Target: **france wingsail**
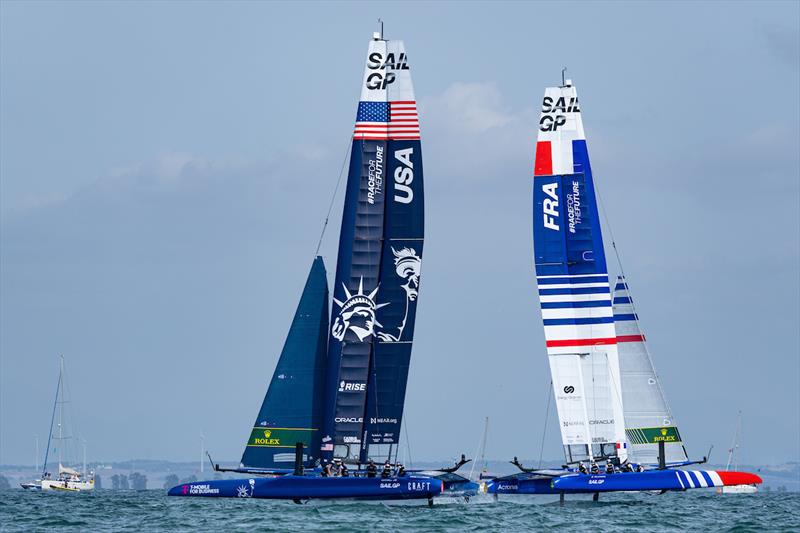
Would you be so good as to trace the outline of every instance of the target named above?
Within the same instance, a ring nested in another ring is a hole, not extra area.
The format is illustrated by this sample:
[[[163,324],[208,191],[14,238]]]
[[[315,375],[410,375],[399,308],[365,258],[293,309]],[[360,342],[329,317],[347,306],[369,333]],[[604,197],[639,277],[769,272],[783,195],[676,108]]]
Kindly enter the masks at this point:
[[[674,468],[706,461],[689,461],[645,344],[625,278],[618,278],[612,299],[595,190],[577,93],[570,80],[544,91],[534,166],[533,219],[534,257],[539,300],[566,464],[562,470],[527,469],[514,460],[522,472],[486,483],[487,492],[495,494],[556,494],[648,490],[674,490],[762,482],[755,474],[691,470]]]
[[[297,502],[315,498],[402,499],[427,498],[429,502],[445,488],[442,481],[433,477],[407,473],[400,464],[393,473],[386,464],[382,477],[374,476],[374,469],[360,470],[371,459],[396,459],[414,329],[423,241],[423,189],[419,123],[404,43],[386,40],[377,33],[369,45],[353,137],[331,310],[325,268],[321,257],[315,258],[285,344],[238,468],[215,470],[281,477],[204,481],[173,487],[169,495],[292,499]],[[359,465],[350,471],[346,465]]]
[[[569,463],[599,457],[618,457],[624,460],[626,455],[618,353],[608,274],[593,181],[577,94],[573,86],[547,88],[543,102],[534,172],[534,217],[535,265],[548,353],[565,454]]]

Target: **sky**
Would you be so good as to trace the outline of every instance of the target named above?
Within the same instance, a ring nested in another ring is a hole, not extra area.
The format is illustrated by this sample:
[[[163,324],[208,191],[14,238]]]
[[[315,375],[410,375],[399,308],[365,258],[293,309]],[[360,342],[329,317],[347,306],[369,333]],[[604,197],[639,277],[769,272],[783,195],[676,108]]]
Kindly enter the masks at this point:
[[[34,464],[34,435],[46,440],[60,353],[66,361],[75,431],[86,441],[89,460],[159,459],[191,460],[199,456],[201,434],[216,460],[238,460],[276,363],[307,274],[350,138],[368,41],[382,17],[387,38],[405,40],[419,104],[425,172],[426,246],[404,422],[412,459],[446,460],[477,449],[486,416],[490,418],[487,456],[500,459],[562,456],[533,272],[531,222],[532,163],[538,108],[545,87],[560,84],[563,66],[578,89],[594,175],[663,387],[691,457],[702,457],[713,444],[712,460],[724,462],[740,409],[743,419],[740,461],[763,464],[800,459],[800,3],[795,2],[589,3],[506,3],[10,2],[0,2],[0,464]],[[338,195],[321,252],[333,276],[342,196]]]

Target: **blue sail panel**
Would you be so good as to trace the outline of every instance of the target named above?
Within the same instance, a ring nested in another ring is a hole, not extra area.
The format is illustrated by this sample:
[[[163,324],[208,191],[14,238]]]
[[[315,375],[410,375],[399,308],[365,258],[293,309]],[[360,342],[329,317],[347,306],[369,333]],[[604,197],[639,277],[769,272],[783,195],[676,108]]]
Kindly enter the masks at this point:
[[[605,257],[595,202],[589,191],[585,174],[572,174],[557,176],[535,176],[534,181],[534,220],[535,263],[537,276],[565,276],[595,274],[607,274]]]
[[[326,353],[328,330],[328,291],[326,270],[322,258],[318,256],[313,263],[282,351],[241,459],[241,466],[255,468],[292,468],[294,461],[294,450],[297,442],[303,442],[306,450],[305,461],[306,466],[312,466],[319,456],[324,400],[324,385]]]
[[[366,439],[362,446],[362,460],[366,459],[368,444],[396,444],[399,440],[419,293],[424,231],[424,205],[422,159],[420,140],[392,140],[389,145],[388,163],[389,175],[394,178],[387,187],[386,218],[381,275],[380,301],[386,304],[378,310],[377,320],[381,324],[372,360],[365,426]]]

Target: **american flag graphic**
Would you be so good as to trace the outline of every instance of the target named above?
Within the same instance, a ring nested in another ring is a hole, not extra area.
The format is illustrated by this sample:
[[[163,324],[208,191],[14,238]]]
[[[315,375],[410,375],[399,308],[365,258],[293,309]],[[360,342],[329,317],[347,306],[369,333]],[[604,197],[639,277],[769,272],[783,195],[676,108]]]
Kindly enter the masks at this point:
[[[359,102],[354,134],[354,139],[374,140],[420,140],[419,120],[415,101],[372,102],[362,101]]]

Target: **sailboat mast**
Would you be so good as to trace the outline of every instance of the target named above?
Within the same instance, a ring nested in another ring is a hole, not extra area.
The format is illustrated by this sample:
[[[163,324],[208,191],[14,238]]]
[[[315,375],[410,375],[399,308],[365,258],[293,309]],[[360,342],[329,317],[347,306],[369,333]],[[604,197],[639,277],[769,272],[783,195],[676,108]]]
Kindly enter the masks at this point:
[[[46,453],[42,469],[42,478],[45,474],[47,469],[47,463],[49,455],[49,451],[52,438],[52,432],[55,418],[56,408],[58,404],[58,400],[61,387],[61,373],[60,371],[57,387],[56,393],[54,401],[50,427],[48,435],[48,440],[46,449]],[[63,358],[62,361],[63,364]]]
[[[64,390],[63,383],[64,361],[63,355],[60,355],[60,362],[59,385],[60,395],[59,418],[58,429],[59,427],[59,444],[58,448],[59,462],[59,469],[63,463],[63,426],[64,404]]]

